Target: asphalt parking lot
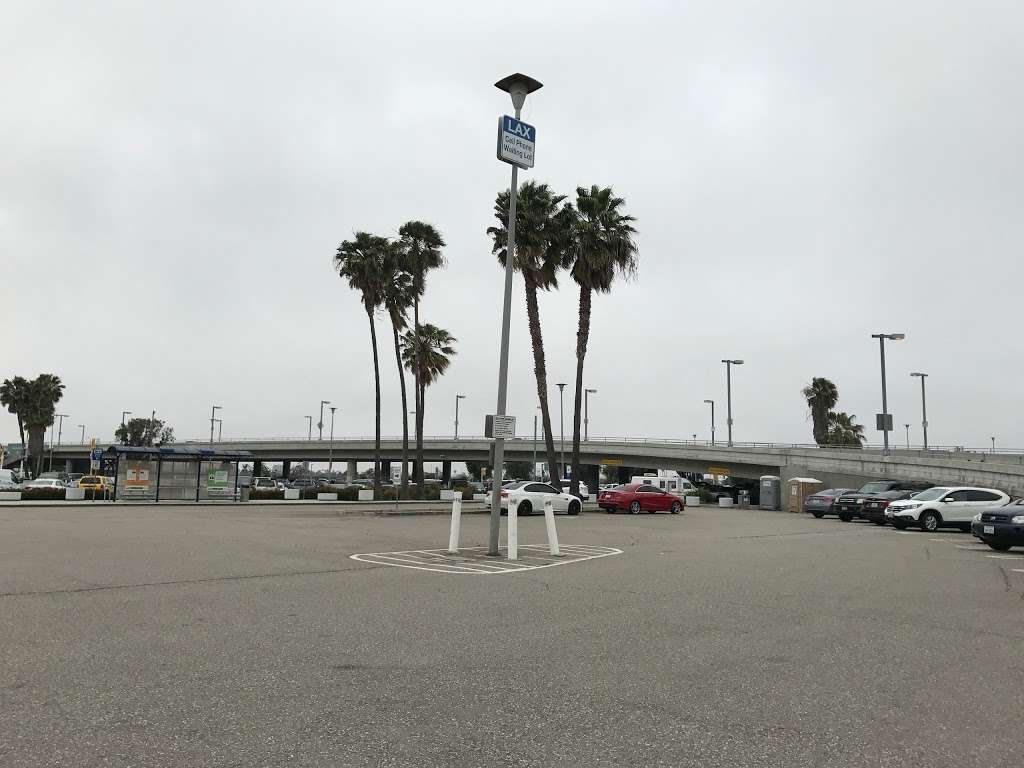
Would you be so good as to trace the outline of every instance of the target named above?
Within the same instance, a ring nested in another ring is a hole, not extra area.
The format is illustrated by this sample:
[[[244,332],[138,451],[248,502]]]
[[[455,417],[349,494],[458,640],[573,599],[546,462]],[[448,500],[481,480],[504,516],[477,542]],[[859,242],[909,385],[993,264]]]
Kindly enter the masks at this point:
[[[967,534],[906,532],[780,513],[698,507],[678,516],[588,514],[558,518],[560,540],[572,546],[621,548],[622,554],[523,572],[488,574],[427,571],[352,560],[352,554],[443,548],[447,541],[447,517],[337,517],[328,507],[0,508],[0,766],[704,766],[1019,766],[1024,752],[1024,549],[998,556]],[[463,542],[485,544],[487,517],[465,516]],[[543,518],[520,521],[521,543],[544,543]]]

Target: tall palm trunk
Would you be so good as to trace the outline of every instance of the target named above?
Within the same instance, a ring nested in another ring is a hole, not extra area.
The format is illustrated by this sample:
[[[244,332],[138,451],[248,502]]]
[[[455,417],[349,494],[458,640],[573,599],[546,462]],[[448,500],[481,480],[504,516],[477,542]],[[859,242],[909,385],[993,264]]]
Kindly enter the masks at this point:
[[[591,289],[580,285],[579,318],[576,354],[577,360],[575,390],[573,439],[572,437],[572,475],[570,485],[570,493],[576,496],[579,492],[579,481],[580,473],[579,452],[581,431],[581,412],[583,397],[583,378],[584,362],[588,344],[591,315],[592,297]]]
[[[375,432],[374,477],[374,498],[379,500],[381,492],[380,470],[381,466],[381,407],[380,378],[378,352],[374,318],[372,309],[367,311],[370,326],[375,378]]]
[[[423,444],[423,426],[422,387],[418,365],[414,366],[416,405],[415,429],[416,433],[416,456],[414,478],[416,486],[416,498],[423,499],[423,485],[424,481],[423,466],[424,453]],[[414,298],[414,329],[415,337],[418,341],[420,335],[420,331],[418,307],[418,298]]]
[[[29,453],[31,457],[29,470],[33,478],[38,477],[43,470],[43,463],[45,451],[45,436],[46,426],[29,425]]]
[[[397,324],[392,316],[393,333],[395,353],[399,376],[402,408],[402,427],[403,431],[402,454],[399,499],[408,498],[408,450],[409,446],[408,425],[408,413],[406,387],[400,351],[400,344]]]
[[[22,446],[22,458],[21,467],[23,474],[27,474],[29,470],[29,447],[26,443],[25,438],[25,426],[20,411],[16,415],[18,425],[19,433]]]
[[[816,443],[820,446],[825,445],[828,441],[828,410],[818,403],[812,406],[812,417],[814,437]]]
[[[533,351],[538,397],[542,414],[542,419],[550,477],[552,483],[558,483],[557,487],[561,489],[561,479],[559,475],[550,417],[547,393],[546,367],[537,297],[537,285],[527,270],[524,274],[528,321]],[[501,483],[503,468],[497,467],[495,473],[494,482]]]

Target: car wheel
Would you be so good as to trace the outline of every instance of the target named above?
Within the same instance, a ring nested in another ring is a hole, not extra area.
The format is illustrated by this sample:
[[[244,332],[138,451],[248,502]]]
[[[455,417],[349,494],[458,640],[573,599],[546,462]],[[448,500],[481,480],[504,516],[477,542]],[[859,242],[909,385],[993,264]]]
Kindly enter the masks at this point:
[[[853,517],[850,513],[845,512],[841,512],[838,516],[840,520],[844,522],[848,522],[852,521]]]
[[[824,513],[820,511],[814,511],[812,513],[814,517],[820,519],[824,517]]]
[[[517,515],[528,515],[532,514],[533,509],[530,501],[527,500],[520,503],[517,508]]]
[[[905,530],[908,526],[908,522],[900,518],[893,518],[892,524],[895,529],[900,530]]]
[[[575,516],[580,514],[581,508],[581,504],[578,502],[570,502],[568,509],[568,514],[571,516]]]
[[[1010,544],[991,542],[985,542],[992,550],[1003,552],[1007,551],[1011,548]]]
[[[673,502],[670,509],[670,514],[679,514],[681,510],[681,506],[679,502]]]
[[[633,501],[630,505],[630,512],[635,515],[641,511],[641,505],[639,501]]]
[[[919,517],[919,524],[922,530],[928,532],[935,532],[939,527],[941,522],[941,518],[938,513],[932,510],[927,510]]]

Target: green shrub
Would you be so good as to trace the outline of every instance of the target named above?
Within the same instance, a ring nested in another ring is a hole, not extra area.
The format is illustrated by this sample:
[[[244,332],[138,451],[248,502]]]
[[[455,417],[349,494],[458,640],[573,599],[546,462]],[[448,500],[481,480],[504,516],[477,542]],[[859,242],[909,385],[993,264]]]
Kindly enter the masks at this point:
[[[714,498],[710,490],[706,488],[702,487],[698,489],[698,495],[702,504],[709,504],[713,502]]]
[[[60,500],[65,500],[65,489],[61,488],[30,488],[21,490],[23,500],[27,501]]]
[[[282,490],[257,489],[250,492],[249,500],[283,500],[284,494]]]

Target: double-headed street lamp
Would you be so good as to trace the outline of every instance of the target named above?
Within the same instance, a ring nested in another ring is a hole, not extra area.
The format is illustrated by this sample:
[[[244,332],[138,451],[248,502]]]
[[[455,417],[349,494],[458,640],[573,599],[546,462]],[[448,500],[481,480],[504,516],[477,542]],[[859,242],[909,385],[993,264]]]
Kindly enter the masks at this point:
[[[589,417],[588,400],[589,394],[597,394],[597,389],[585,389],[584,394],[584,439],[585,441],[589,439],[589,431],[588,427],[589,421]]]
[[[876,428],[883,432],[884,454],[889,455],[889,433],[892,429],[892,419],[887,410],[887,397],[884,342],[887,340],[896,341],[905,339],[905,333],[880,333],[871,335],[871,337],[879,339],[881,371],[882,397],[882,413],[876,417]]]
[[[928,426],[926,406],[925,380],[929,374],[920,372],[913,372],[909,375],[913,377],[919,377],[921,382],[922,425],[923,431],[923,446],[924,450],[928,450]]]
[[[715,411],[714,409],[715,405],[714,400],[710,399],[705,399],[704,403],[710,405],[711,419],[711,445],[715,447]]]
[[[222,406],[212,406],[210,421],[210,444],[212,448],[214,441],[214,423],[216,419],[216,411],[222,409]]]
[[[320,416],[318,424],[317,423],[319,434],[317,439],[322,441],[323,419],[323,413],[324,405],[329,405],[331,401],[321,400],[320,403]]]
[[[743,359],[724,359],[720,361],[726,365],[727,377],[727,429],[728,439],[727,443],[728,447],[733,447],[732,430],[733,422],[731,406],[731,367],[734,365],[744,365]]]
[[[457,440],[458,438],[459,416],[459,401],[466,398],[466,395],[457,394],[455,402],[455,409],[454,432],[454,439]]]

